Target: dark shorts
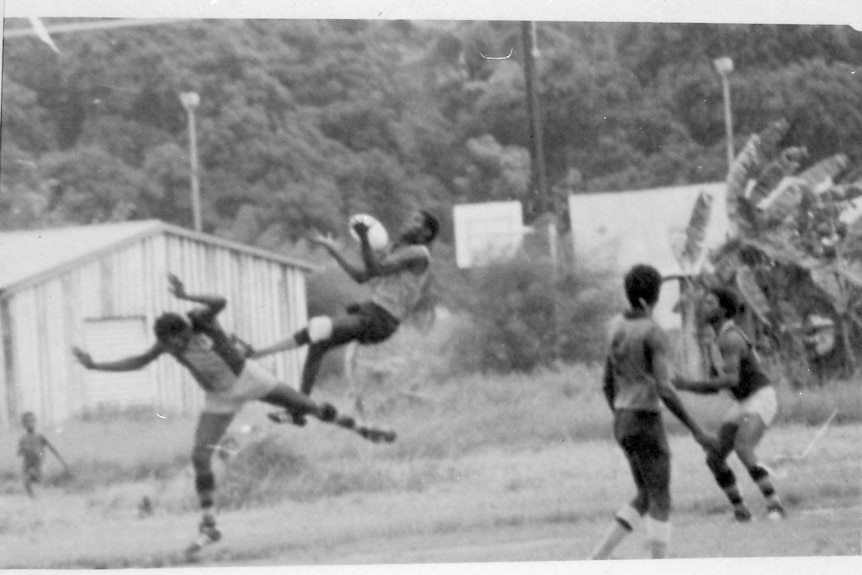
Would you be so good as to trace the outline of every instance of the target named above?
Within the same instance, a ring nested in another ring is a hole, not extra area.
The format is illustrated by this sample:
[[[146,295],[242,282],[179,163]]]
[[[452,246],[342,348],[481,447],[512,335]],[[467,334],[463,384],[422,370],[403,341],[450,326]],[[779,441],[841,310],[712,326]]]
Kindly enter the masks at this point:
[[[616,410],[614,418],[614,437],[623,450],[630,465],[638,491],[645,491],[650,497],[665,496],[669,492],[670,478],[670,452],[660,413],[654,412],[630,410]]]
[[[33,483],[37,483],[41,482],[42,476],[42,471],[41,466],[35,465],[33,466],[25,466],[23,469],[23,473],[25,481]]]
[[[361,318],[361,328],[354,337],[360,344],[372,344],[379,343],[387,339],[394,334],[399,325],[399,321],[387,311],[373,302],[368,301],[351,305],[346,308],[347,313]]]

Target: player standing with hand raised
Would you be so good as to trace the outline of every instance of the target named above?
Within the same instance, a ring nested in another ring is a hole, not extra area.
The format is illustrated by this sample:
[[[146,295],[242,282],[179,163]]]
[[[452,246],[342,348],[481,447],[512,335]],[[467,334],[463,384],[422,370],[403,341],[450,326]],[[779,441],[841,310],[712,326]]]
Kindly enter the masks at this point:
[[[777,413],[777,399],[775,390],[760,365],[756,352],[745,334],[733,321],[742,307],[734,291],[722,288],[714,288],[707,293],[702,304],[704,319],[715,331],[716,339],[710,350],[711,377],[703,382],[679,377],[673,379],[677,389],[706,394],[713,394],[725,389],[731,393],[735,401],[723,420],[718,433],[718,448],[709,453],[707,463],[713,475],[733,506],[736,520],[744,523],[751,519],[751,512],[744,503],[736,482],[735,476],[726,461],[731,452],[735,452],[766,499],[768,518],[779,521],[787,514],[772,484],[767,468],[760,463],[755,450]]]

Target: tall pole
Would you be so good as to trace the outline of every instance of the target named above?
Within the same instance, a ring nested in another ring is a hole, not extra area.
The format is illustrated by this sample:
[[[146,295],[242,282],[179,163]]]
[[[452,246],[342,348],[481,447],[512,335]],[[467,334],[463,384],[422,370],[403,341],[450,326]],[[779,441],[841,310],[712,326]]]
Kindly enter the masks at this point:
[[[538,214],[553,211],[548,194],[545,172],[545,166],[541,113],[536,87],[537,83],[535,61],[538,55],[532,22],[524,21],[522,25],[522,36],[524,56],[526,90],[531,142],[532,176],[533,185],[538,198],[536,205]]]
[[[734,68],[732,59],[728,57],[723,57],[714,60],[714,64],[721,78],[723,94],[724,113],[726,132],[727,159],[728,163],[728,172],[732,165],[734,157],[733,134],[732,112],[729,80],[728,76],[732,72]]]
[[[190,153],[192,205],[194,230],[197,232],[202,232],[201,209],[198,172],[198,159],[196,137],[196,132],[195,111],[200,102],[199,95],[193,91],[180,94],[181,101],[187,112]]]

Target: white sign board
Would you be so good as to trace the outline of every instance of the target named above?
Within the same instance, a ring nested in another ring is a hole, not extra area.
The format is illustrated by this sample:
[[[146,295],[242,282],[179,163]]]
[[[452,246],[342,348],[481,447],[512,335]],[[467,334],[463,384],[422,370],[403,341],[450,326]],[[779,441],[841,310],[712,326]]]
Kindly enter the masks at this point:
[[[707,248],[721,245],[728,229],[725,200],[726,183],[719,182],[636,191],[577,194],[569,196],[569,209],[575,258],[581,268],[611,271],[618,279],[622,291],[622,277],[631,266],[641,263],[653,265],[665,276],[680,274],[681,270],[673,254],[672,244],[686,228],[696,199],[702,191],[712,196],[712,212],[705,241]],[[660,301],[655,311],[655,317],[664,327],[671,328],[679,325],[680,316],[671,310],[679,297],[677,282],[668,282],[663,285]]]
[[[462,269],[484,264],[494,260],[512,257],[521,246],[523,235],[528,228],[524,228],[522,206],[519,201],[509,201],[456,205],[453,210],[457,266]]]

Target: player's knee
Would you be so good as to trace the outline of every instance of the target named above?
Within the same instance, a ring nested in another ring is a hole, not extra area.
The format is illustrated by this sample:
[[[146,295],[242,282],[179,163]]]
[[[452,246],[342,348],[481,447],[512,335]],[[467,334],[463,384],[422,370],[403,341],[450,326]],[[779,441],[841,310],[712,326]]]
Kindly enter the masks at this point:
[[[631,501],[630,506],[635,510],[642,516],[647,511],[649,504],[649,498],[647,493],[645,489],[639,489],[637,494],[635,498]]]
[[[747,470],[751,478],[756,482],[768,477],[769,475],[768,471],[765,467],[758,463],[756,463],[750,466],[747,466]]]
[[[318,316],[310,319],[307,328],[308,336],[311,343],[314,343],[326,340],[330,338],[333,332],[333,322],[331,318],[326,316]]]
[[[191,459],[196,475],[204,475],[211,472],[211,462],[213,453],[213,449],[211,447],[204,445],[196,445],[193,450]]]
[[[206,473],[197,473],[195,479],[195,486],[199,499],[201,507],[206,508],[212,507],[213,503],[213,493],[215,490],[215,475],[211,472]]]

